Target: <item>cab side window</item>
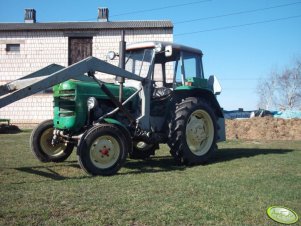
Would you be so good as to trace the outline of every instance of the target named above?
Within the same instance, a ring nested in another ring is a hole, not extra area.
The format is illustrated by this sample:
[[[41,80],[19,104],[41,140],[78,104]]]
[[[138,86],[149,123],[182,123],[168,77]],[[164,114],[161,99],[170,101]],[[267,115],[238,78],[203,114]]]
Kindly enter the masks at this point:
[[[201,61],[200,56],[195,54],[184,52],[183,53],[183,58],[184,70],[185,78],[194,77],[204,77],[202,76],[201,65]]]
[[[175,79],[176,83],[182,83],[182,75],[181,62],[179,61],[178,61],[174,62],[174,63]]]

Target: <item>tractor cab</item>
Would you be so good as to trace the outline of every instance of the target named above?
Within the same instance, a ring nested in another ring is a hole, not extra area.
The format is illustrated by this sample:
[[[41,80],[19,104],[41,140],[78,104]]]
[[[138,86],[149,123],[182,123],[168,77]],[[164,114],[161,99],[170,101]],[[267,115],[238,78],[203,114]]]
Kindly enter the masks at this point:
[[[143,42],[134,44],[128,45],[126,51],[126,65],[125,69],[142,77],[153,80],[156,88],[164,87],[166,88],[175,89],[180,86],[191,85],[193,81],[200,81],[204,79],[204,75],[202,61],[202,53],[200,50],[168,42]],[[198,82],[193,85],[199,84]]]

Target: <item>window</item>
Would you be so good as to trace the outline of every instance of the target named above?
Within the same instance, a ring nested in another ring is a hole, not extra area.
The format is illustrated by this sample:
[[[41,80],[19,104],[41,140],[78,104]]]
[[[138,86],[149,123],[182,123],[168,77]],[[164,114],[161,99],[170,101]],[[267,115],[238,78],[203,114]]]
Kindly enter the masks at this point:
[[[178,60],[174,62],[174,66],[175,78],[176,83],[183,83],[184,81],[183,82],[182,69],[181,64],[182,64],[180,60]]]
[[[20,44],[6,44],[6,51],[9,52],[20,52]]]
[[[185,77],[188,78],[193,77],[197,77],[196,68],[196,62],[195,58],[186,58],[188,59],[184,59],[185,73]]]
[[[153,57],[153,50],[151,49],[140,49],[142,50],[138,50],[126,53],[126,61],[125,70],[126,70],[135,74],[141,77],[146,78],[148,74],[149,70],[149,68],[151,65],[151,61]]]
[[[199,54],[191,53],[183,51],[184,52],[179,52],[177,57],[174,58],[173,65],[174,79],[173,84],[174,82],[174,88],[179,85],[184,85],[186,79],[196,77],[200,78],[204,78],[202,66],[201,55]]]
[[[203,78],[203,74],[201,65],[201,61],[200,56],[192,53],[183,52],[184,68],[185,74],[185,78],[195,77],[199,77]]]
[[[163,65],[160,63],[156,63],[154,66],[154,72],[152,76],[152,80],[156,81],[155,82],[156,87],[163,87],[164,79],[164,74],[163,76],[164,71],[163,70]]]

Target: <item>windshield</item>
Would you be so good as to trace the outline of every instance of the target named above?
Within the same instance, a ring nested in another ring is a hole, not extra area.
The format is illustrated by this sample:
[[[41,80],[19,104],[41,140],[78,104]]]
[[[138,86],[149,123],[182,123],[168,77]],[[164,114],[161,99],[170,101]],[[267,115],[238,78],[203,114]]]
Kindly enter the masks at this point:
[[[128,71],[138,75],[143,78],[147,77],[149,71],[149,67],[151,66],[152,59],[154,54],[154,50],[152,49],[140,49],[136,50],[131,50],[133,51],[126,52],[125,69]]]
[[[181,52],[180,52],[177,58],[173,61],[174,77],[174,82],[175,86],[180,85],[184,85],[186,80],[190,78],[204,78],[204,76],[202,64],[201,55],[183,51]]]

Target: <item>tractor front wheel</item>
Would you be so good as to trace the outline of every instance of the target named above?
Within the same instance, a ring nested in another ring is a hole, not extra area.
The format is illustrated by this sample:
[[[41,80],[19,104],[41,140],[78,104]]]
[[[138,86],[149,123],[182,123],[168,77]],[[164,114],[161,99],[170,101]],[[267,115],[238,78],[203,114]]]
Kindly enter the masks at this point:
[[[52,145],[53,131],[54,131],[53,124],[53,120],[46,120],[41,123],[32,131],[30,139],[30,146],[33,153],[38,160],[42,162],[62,162],[68,158],[71,154],[73,150],[74,146],[73,144],[61,142],[54,145]]]
[[[102,175],[106,176],[115,174],[124,164],[126,160],[128,152],[127,147],[128,147],[126,137],[120,129],[116,126],[112,124],[102,124],[92,128],[87,133],[80,143],[78,149],[78,157],[79,163],[82,169],[87,173],[91,175]]]

